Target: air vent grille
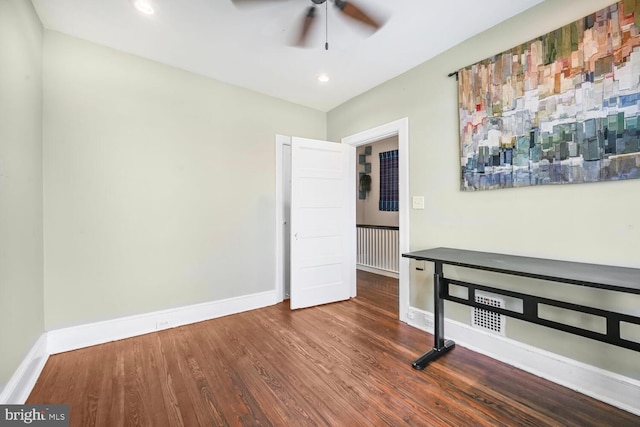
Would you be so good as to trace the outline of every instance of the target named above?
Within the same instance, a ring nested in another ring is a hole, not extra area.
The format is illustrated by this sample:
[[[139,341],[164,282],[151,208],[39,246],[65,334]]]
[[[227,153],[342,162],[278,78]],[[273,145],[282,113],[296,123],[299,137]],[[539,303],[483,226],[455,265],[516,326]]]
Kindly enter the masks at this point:
[[[484,309],[473,307],[472,310],[472,326],[504,336],[505,334],[505,316]],[[505,307],[505,303],[503,299],[487,295],[475,295],[475,302],[494,307],[503,308]]]

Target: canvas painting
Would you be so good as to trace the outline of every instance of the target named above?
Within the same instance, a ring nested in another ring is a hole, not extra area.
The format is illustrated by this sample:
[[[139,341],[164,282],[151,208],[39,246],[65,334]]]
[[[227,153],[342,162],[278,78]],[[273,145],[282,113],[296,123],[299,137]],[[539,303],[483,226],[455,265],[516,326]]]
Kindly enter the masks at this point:
[[[616,3],[563,27],[458,71],[461,163],[461,190],[470,191],[551,184],[567,184],[640,178],[640,0],[624,0]]]

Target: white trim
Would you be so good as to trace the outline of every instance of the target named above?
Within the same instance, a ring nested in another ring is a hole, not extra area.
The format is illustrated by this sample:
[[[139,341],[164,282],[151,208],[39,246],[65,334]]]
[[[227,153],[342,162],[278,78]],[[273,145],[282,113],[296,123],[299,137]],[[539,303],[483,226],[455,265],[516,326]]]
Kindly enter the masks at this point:
[[[110,320],[50,331],[42,334],[26,356],[0,394],[0,404],[24,404],[42,371],[49,355],[86,347],[184,325],[269,306],[279,302],[275,289],[270,291],[188,306]]]
[[[145,314],[50,331],[41,335],[0,394],[0,404],[22,404],[26,401],[46,362],[49,355],[152,332],[159,330],[202,321],[264,307],[278,303],[278,296],[274,290],[261,293]],[[640,381],[601,369],[503,337],[485,332],[456,321],[445,319],[447,337],[456,341],[457,345],[463,346],[599,400],[640,416]],[[432,333],[433,323],[433,314],[410,306],[407,313],[410,325]]]
[[[24,404],[32,390],[48,358],[47,347],[47,334],[43,333],[36,342],[27,354],[9,381],[2,390],[0,394],[0,404]]]
[[[291,137],[282,135],[276,134],[275,143],[275,239],[275,290],[280,302],[284,301],[285,297],[284,275],[283,266],[283,258],[284,244],[282,240],[283,236],[283,231],[284,220],[282,207],[284,198],[283,191],[283,178],[284,165],[282,164],[283,156],[283,145],[291,145]]]
[[[341,142],[355,147],[375,142],[393,136],[398,135],[399,160],[399,250],[400,254],[408,252],[410,247],[409,195],[409,122],[407,117],[343,138]],[[409,307],[409,277],[410,267],[408,258],[400,257],[399,270],[399,319],[404,322],[408,321],[407,315]]]
[[[88,324],[55,330],[48,332],[48,344],[47,349],[49,354],[54,354],[140,335],[160,330],[198,322],[260,308],[276,304],[280,301],[274,289],[265,292],[171,309]]]
[[[455,340],[456,344],[485,355],[591,397],[640,416],[640,381],[611,372],[504,337],[473,328],[469,325],[445,318],[446,338]],[[410,319],[409,324],[433,334],[433,314],[410,306],[408,315]],[[425,343],[425,352],[432,343]]]

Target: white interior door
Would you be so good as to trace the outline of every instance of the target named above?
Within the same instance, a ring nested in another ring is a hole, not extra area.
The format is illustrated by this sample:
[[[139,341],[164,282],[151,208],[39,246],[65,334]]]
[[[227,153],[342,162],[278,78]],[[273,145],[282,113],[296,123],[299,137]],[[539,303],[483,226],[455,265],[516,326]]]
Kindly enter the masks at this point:
[[[356,190],[355,185],[355,148],[348,145],[293,137],[291,149],[291,244],[290,248],[291,288],[290,302],[291,310],[343,300],[355,295],[356,245],[355,206]]]

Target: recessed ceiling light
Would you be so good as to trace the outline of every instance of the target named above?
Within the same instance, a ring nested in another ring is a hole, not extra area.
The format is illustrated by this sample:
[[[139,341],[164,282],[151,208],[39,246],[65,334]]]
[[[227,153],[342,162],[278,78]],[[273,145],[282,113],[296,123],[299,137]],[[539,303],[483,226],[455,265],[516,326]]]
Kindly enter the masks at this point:
[[[155,13],[154,9],[150,1],[148,0],[134,0],[133,3],[135,8],[142,13],[145,14],[150,15]]]
[[[325,83],[329,81],[330,79],[328,75],[323,73],[324,74],[320,74],[317,78],[319,82]]]

